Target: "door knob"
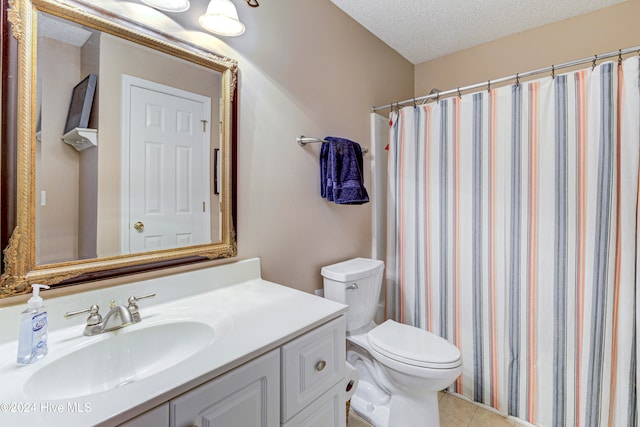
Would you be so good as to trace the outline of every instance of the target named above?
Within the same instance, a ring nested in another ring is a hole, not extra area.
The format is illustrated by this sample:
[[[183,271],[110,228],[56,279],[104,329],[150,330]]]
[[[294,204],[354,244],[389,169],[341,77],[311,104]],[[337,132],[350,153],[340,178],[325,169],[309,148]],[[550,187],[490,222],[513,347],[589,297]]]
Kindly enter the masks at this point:
[[[144,225],[141,221],[137,221],[134,225],[134,227],[137,231],[142,232],[144,229]]]

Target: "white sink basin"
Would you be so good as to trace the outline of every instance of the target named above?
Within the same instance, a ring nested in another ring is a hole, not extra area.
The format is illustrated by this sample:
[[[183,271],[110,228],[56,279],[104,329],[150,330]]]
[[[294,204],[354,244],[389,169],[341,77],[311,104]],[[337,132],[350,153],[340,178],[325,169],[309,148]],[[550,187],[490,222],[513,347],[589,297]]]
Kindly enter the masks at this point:
[[[35,399],[67,399],[90,395],[114,389],[156,374],[177,364],[193,355],[211,343],[214,337],[213,327],[203,323],[190,321],[182,321],[155,325],[143,328],[125,328],[98,336],[101,340],[89,344],[69,353],[46,364],[46,358],[39,363],[45,362],[44,366],[33,373],[24,385],[24,394]]]

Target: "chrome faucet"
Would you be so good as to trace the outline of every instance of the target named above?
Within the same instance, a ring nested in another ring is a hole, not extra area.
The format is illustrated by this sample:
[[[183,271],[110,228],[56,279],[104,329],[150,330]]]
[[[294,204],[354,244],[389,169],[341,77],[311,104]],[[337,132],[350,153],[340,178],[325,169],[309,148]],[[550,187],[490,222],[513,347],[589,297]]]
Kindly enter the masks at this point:
[[[127,308],[122,305],[116,305],[114,300],[110,300],[110,309],[106,316],[104,316],[101,326],[100,332],[105,332],[115,330],[129,325],[133,323],[133,320],[131,314]]]
[[[95,304],[87,309],[65,313],[63,317],[68,318],[84,313],[89,313],[83,334],[86,336],[92,336],[119,329],[132,324],[140,322],[141,319],[137,302],[141,299],[155,297],[155,292],[138,297],[132,296],[128,298],[128,306],[121,305],[117,305],[114,300],[110,300],[110,310],[103,318],[99,312],[99,307]]]

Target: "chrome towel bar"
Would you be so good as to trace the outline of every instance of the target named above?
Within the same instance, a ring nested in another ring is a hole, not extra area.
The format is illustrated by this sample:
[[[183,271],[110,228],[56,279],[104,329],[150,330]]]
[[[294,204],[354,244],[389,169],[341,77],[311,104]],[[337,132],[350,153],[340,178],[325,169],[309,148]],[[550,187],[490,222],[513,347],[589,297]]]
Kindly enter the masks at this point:
[[[306,137],[303,135],[298,135],[296,139],[297,144],[302,147],[309,143],[327,143],[330,142],[323,139],[322,139],[311,137]],[[366,148],[362,148],[362,153],[364,154],[368,153],[368,149]]]

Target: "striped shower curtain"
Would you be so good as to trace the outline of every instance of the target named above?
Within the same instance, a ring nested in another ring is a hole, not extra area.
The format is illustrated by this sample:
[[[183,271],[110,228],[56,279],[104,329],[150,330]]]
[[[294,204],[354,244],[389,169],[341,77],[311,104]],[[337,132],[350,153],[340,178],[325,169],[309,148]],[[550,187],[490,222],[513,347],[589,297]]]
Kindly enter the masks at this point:
[[[387,316],[443,336],[462,350],[464,370],[450,390],[537,426],[605,426],[616,427],[637,426],[636,364],[637,360],[636,317],[637,271],[640,120],[639,57],[617,62],[607,62],[584,70],[406,108],[391,113],[388,176]]]

